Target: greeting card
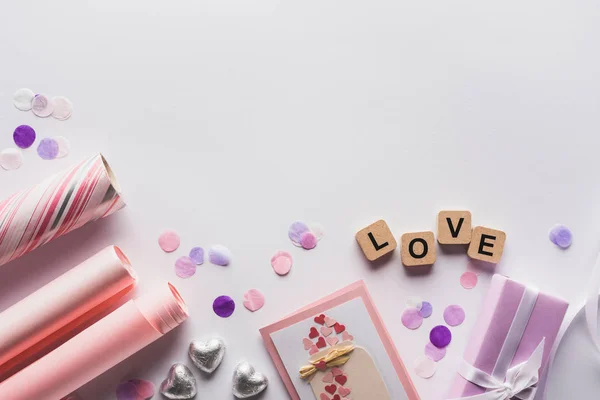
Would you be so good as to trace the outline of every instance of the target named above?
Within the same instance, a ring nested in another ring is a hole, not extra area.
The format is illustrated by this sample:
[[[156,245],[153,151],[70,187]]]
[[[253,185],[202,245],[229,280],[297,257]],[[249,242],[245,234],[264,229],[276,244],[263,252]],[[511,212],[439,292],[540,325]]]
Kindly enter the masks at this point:
[[[292,399],[313,400],[418,400],[419,397],[409,376],[363,282],[359,281],[328,296],[261,330],[267,348]]]

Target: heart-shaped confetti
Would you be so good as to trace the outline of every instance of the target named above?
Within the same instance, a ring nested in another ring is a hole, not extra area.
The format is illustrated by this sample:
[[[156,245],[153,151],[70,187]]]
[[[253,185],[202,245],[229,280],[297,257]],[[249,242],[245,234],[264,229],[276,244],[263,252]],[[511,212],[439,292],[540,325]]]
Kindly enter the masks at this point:
[[[334,325],[338,322],[334,319],[329,317],[325,317],[325,324],[329,327],[335,326]]]
[[[320,400],[331,400],[331,398],[324,393],[321,393],[320,396]]]
[[[347,382],[348,377],[344,375],[340,375],[335,377],[335,380],[338,384],[343,385]]]
[[[315,322],[321,325],[325,324],[325,318],[326,318],[324,314],[322,314],[314,318],[314,322]]]
[[[328,328],[330,327],[323,326],[320,330],[322,335],[326,337],[327,337],[333,333],[333,328]]]
[[[337,386],[334,384],[329,385],[325,386],[325,390],[330,394],[333,395],[337,390]]]
[[[232,392],[237,398],[244,399],[257,395],[266,389],[268,385],[268,379],[262,373],[255,371],[254,367],[247,362],[241,362],[235,369],[232,382]]]
[[[354,340],[354,336],[353,336],[346,331],[345,330],[342,334],[342,340],[345,341],[350,341]]]
[[[132,379],[121,383],[117,386],[116,393],[117,400],[146,400],[150,399],[154,396],[155,392],[155,387],[153,383],[145,380],[137,379]]]
[[[339,339],[335,336],[331,336],[326,339],[327,343],[331,346],[335,346],[339,341]]]
[[[349,388],[344,387],[340,387],[339,390],[340,395],[344,397],[348,396],[351,392],[351,389]]]
[[[291,254],[285,251],[278,251],[271,257],[271,265],[273,269],[278,275],[282,276],[287,275],[290,271],[293,264],[293,260]]]
[[[244,300],[243,305],[249,310],[253,312],[258,310],[264,306],[265,302],[265,298],[263,294],[259,290],[255,289],[249,289],[244,295]]]
[[[175,231],[169,230],[164,232],[159,236],[158,243],[162,250],[169,253],[175,251],[180,245],[180,237]]]
[[[303,341],[304,349],[306,350],[310,349],[313,345],[313,342],[308,338],[304,338]]]
[[[334,377],[333,373],[330,371],[329,370],[322,378],[322,382],[327,383],[333,383]]]
[[[338,367],[334,367],[331,372],[332,372],[333,375],[337,377],[338,376],[342,376],[344,373],[342,369]]]
[[[211,339],[206,342],[200,341],[192,341],[189,347],[188,354],[192,361],[198,368],[207,373],[212,373],[221,363],[225,354],[226,346],[224,341],[220,338],[216,337]]]
[[[341,325],[343,324],[336,323],[334,326],[334,327],[336,334],[339,334],[345,331],[346,328],[345,325]]]
[[[222,245],[213,245],[209,250],[209,259],[211,263],[217,265],[222,266],[226,266],[230,264],[232,259],[232,254],[230,250],[226,247]]]
[[[309,350],[309,355],[311,355],[315,354],[319,352],[319,348],[315,345],[313,345]]]
[[[160,392],[169,399],[178,400],[190,399],[197,395],[197,391],[196,380],[189,368],[182,364],[174,364],[170,369],[168,373],[167,379],[163,381],[160,387]]]
[[[322,348],[326,347],[326,343],[324,338],[323,337],[319,337],[318,341],[317,341],[316,345],[318,348]]]
[[[325,361],[322,360],[314,364],[315,368],[316,368],[323,371],[327,369],[327,367]]]
[[[196,273],[196,264],[190,257],[186,256],[181,256],[183,257],[179,257],[175,263],[175,271],[177,276],[181,278],[188,278],[192,276]]]
[[[309,333],[309,338],[313,339],[318,337],[319,336],[319,332],[318,331],[315,327],[311,327]]]

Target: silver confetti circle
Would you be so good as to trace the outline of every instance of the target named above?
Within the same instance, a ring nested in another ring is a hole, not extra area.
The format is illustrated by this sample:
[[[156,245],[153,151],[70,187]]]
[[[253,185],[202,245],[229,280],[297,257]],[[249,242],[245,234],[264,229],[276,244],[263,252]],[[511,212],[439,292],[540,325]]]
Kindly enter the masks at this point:
[[[198,368],[207,373],[212,373],[221,363],[225,354],[226,346],[224,341],[220,337],[215,337],[206,342],[200,341],[192,341],[190,344],[188,353],[192,361]]]
[[[234,372],[232,386],[233,393],[237,398],[244,399],[254,396],[265,390],[268,385],[268,379],[262,373],[256,372],[253,366],[247,362],[245,361],[238,364]]]
[[[169,399],[177,400],[190,399],[196,396],[197,390],[196,379],[188,367],[182,364],[174,364],[169,370],[167,378],[162,383],[160,387],[160,392]]]

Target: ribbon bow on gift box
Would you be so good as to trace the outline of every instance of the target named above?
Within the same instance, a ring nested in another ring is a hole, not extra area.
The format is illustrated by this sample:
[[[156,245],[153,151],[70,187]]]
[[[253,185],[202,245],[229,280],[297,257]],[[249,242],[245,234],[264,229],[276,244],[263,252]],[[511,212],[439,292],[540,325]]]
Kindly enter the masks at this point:
[[[469,381],[490,391],[482,394],[467,397],[463,397],[459,400],[506,400],[514,398],[522,400],[533,400],[537,390],[537,384],[539,380],[539,370],[542,364],[542,359],[544,350],[545,338],[539,344],[528,360],[509,369],[506,375],[506,380],[503,382],[476,368],[464,361],[459,370],[459,374]]]

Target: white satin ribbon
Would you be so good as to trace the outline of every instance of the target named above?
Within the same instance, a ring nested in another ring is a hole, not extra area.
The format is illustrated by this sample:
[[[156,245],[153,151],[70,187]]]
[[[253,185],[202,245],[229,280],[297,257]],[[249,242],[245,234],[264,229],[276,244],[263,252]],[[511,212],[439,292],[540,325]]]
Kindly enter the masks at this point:
[[[539,380],[539,369],[541,368],[543,355],[544,351],[545,339],[541,341],[528,360],[509,369],[506,375],[506,381],[501,381],[476,368],[464,361],[459,369],[459,374],[469,381],[481,387],[488,389],[487,393],[460,398],[460,400],[506,400],[515,398],[522,400],[533,400],[537,390],[537,384]]]

